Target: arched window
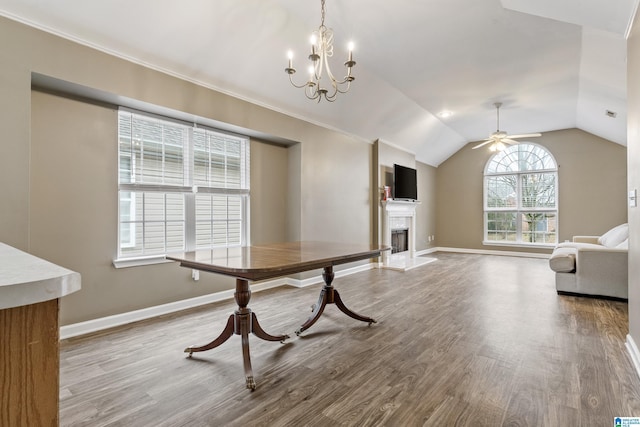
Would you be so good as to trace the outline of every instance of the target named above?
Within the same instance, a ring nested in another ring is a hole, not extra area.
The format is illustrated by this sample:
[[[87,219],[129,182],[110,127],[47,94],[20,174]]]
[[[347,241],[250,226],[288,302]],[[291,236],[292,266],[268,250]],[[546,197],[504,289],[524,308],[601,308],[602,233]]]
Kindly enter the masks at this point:
[[[557,164],[551,153],[541,146],[530,143],[521,143],[508,147],[492,156],[486,164],[484,176],[484,239],[486,244],[533,245],[554,245],[557,241],[558,207],[558,183]]]

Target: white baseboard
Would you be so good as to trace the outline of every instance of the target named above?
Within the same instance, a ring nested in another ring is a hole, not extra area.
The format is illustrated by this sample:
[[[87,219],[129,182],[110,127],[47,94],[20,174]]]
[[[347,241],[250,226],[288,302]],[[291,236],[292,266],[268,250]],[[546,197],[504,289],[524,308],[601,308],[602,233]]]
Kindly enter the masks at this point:
[[[548,259],[551,254],[526,252],[508,251],[495,250],[475,249],[458,248],[444,247],[437,247],[433,252],[439,251],[444,252],[468,253],[473,254],[511,256],[520,257],[537,258],[541,258]]]
[[[434,247],[432,248],[426,249],[418,251],[415,252],[416,256],[420,256],[429,254],[437,252],[440,249],[436,247]]]
[[[163,315],[220,301],[232,299],[235,292],[234,288],[210,294],[142,309],[63,326],[60,329],[60,339],[66,339],[107,329]],[[301,280],[286,277],[250,285],[252,293],[287,285],[301,288],[324,282],[321,276]],[[336,277],[341,277],[375,268],[375,264],[370,263],[334,272]]]
[[[632,337],[628,334],[626,338],[626,346],[632,360],[634,366],[639,377],[640,377],[640,353]]]

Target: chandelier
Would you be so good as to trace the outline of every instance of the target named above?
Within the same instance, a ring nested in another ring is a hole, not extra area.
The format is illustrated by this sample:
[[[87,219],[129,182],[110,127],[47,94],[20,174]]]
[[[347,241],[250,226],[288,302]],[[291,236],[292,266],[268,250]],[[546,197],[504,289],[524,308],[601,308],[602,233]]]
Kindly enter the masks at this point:
[[[348,59],[344,64],[347,69],[347,75],[341,80],[336,79],[331,70],[329,64],[328,59],[333,56],[333,31],[324,25],[325,15],[325,0],[321,0],[321,23],[318,30],[314,31],[311,37],[311,53],[308,57],[311,62],[309,69],[309,77],[306,83],[299,85],[295,84],[292,76],[297,72],[293,65],[293,51],[288,51],[288,67],[284,70],[289,76],[291,84],[297,88],[305,88],[305,95],[310,99],[320,102],[323,98],[330,102],[336,101],[338,93],[346,93],[350,88],[350,84],[356,78],[351,75],[352,68],[356,63],[352,58],[353,43],[349,43]],[[323,73],[327,77],[323,81]]]

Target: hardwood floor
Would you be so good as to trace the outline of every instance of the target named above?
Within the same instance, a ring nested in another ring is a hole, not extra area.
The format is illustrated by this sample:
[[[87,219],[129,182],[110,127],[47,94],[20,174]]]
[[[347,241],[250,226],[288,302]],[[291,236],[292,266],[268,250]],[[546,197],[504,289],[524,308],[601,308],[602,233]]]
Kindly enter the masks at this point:
[[[239,336],[235,336],[216,349],[186,358],[183,349],[190,344],[204,344],[218,335],[235,306],[232,300],[65,341],[61,345],[60,425],[65,426],[513,426],[612,426],[614,416],[640,416],[640,382],[625,347],[628,322],[627,303],[556,295],[553,275],[545,259],[437,253],[438,261],[404,273],[376,269],[337,279],[333,282],[347,305],[356,312],[374,317],[379,323],[369,326],[346,316],[329,304],[320,320],[299,338],[293,332],[311,315],[310,305],[315,303],[321,285],[300,289],[284,287],[254,294],[250,304],[264,329],[271,334],[288,333],[292,338],[283,344],[250,338],[251,353],[257,388],[253,393],[245,388]]]

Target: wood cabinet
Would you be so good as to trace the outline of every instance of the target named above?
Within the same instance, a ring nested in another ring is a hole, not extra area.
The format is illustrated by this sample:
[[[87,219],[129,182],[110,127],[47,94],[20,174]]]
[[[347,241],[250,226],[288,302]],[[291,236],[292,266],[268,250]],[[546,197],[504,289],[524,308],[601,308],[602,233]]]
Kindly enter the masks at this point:
[[[59,369],[58,298],[44,302],[0,310],[0,387],[0,425],[16,427],[29,426],[58,426]]]

